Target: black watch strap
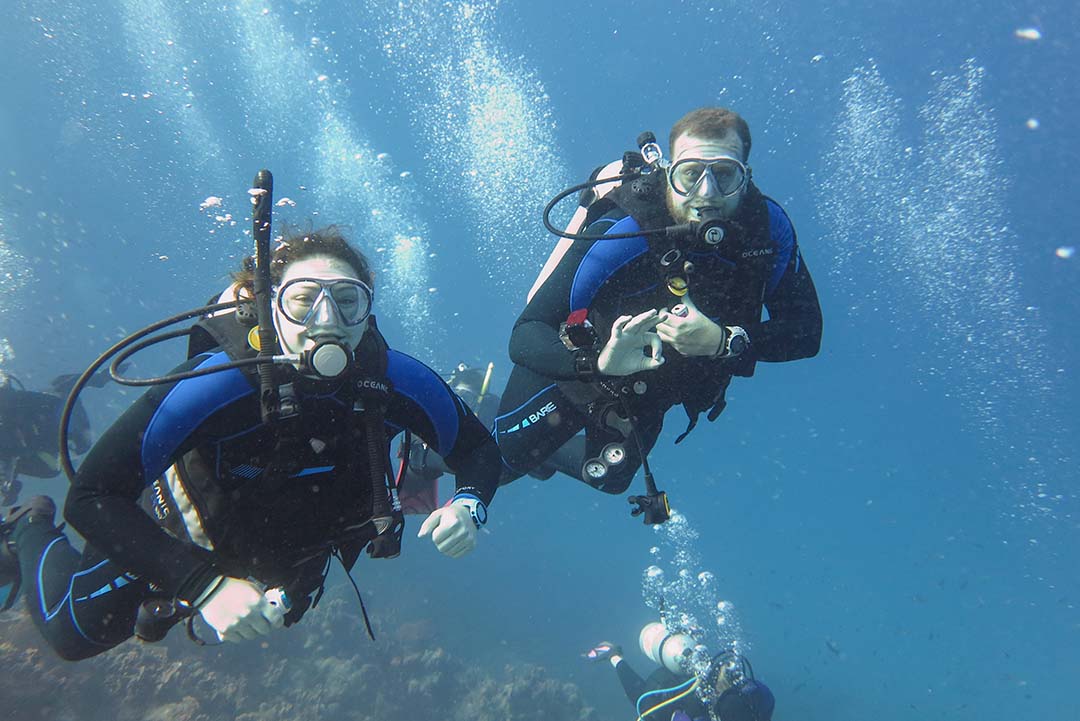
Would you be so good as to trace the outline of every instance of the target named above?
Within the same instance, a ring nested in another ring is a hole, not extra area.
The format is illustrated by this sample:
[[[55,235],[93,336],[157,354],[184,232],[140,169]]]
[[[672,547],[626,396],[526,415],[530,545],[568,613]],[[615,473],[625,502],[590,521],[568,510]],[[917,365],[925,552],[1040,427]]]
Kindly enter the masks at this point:
[[[574,352],[574,368],[578,380],[583,381],[589,381],[594,380],[597,375],[597,353],[590,349],[580,349]]]

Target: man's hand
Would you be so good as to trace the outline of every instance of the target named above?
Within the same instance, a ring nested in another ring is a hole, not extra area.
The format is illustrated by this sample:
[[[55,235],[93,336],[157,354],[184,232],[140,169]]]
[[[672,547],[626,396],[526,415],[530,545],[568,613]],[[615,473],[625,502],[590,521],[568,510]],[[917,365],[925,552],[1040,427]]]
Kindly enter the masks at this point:
[[[714,356],[718,351],[725,335],[724,329],[700,312],[688,294],[684,299],[684,303],[673,308],[656,327],[656,332],[663,342],[669,344],[677,351],[685,356]]]
[[[618,318],[613,322],[610,338],[598,355],[596,367],[600,374],[614,376],[625,376],[644,370],[655,369],[664,363],[662,352],[662,342],[655,329],[658,323],[666,314],[653,309],[632,317],[625,315]],[[645,347],[650,349],[651,354],[646,356]]]

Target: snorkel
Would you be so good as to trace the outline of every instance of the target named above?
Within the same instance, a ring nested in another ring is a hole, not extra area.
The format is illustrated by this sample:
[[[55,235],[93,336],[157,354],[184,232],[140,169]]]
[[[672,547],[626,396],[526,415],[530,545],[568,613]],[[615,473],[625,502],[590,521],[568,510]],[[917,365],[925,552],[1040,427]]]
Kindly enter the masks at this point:
[[[276,380],[272,349],[277,348],[277,339],[272,317],[271,300],[272,284],[270,274],[271,255],[270,246],[273,194],[273,178],[269,170],[263,169],[256,174],[251,190],[254,207],[252,217],[252,232],[254,243],[255,272],[253,282],[259,343],[256,360],[260,362],[258,366],[261,417],[264,423],[272,424],[281,415],[280,390]]]

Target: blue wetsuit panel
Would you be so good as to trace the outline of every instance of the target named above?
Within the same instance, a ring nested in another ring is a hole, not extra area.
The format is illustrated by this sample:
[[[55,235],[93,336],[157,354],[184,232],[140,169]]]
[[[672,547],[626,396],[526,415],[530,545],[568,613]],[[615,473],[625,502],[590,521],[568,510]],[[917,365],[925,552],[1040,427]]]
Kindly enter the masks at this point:
[[[182,380],[172,387],[158,407],[147,427],[142,442],[141,454],[144,477],[147,483],[155,479],[167,468],[176,449],[192,433],[212,414],[247,395],[255,393],[255,389],[246,376],[238,369],[230,369],[204,376]],[[195,369],[224,364],[230,360],[226,352],[216,352],[200,363]]]
[[[786,270],[792,254],[795,250],[795,235],[793,226],[788,216],[781,206],[771,199],[766,199],[769,216],[770,236],[775,248],[775,259],[773,269],[766,283],[765,296],[770,296],[778,285]]]
[[[428,417],[434,427],[437,439],[436,452],[444,457],[454,450],[459,430],[459,413],[455,398],[436,373],[419,361],[407,355],[394,350],[388,350],[388,359],[387,375],[393,385],[393,391],[402,395],[414,402]]]
[[[631,238],[616,240],[599,240],[593,243],[578,266],[571,286],[570,297],[570,310],[575,311],[589,307],[601,287],[621,268],[646,252],[649,246],[643,235]],[[614,223],[604,234],[618,234],[639,231],[640,227],[632,217],[627,216]]]

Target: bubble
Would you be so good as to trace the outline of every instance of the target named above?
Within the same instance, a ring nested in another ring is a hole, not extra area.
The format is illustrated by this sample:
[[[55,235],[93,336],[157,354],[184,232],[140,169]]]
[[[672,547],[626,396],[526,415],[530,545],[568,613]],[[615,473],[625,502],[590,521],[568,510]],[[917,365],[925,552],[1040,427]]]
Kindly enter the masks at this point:
[[[32,278],[31,264],[27,261],[25,257],[8,243],[6,221],[2,207],[0,207],[0,277],[3,281],[0,285],[0,300],[5,311],[17,310],[22,308],[21,301],[23,294],[17,292]],[[5,339],[0,339],[0,363],[13,357],[10,346]]]
[[[999,460],[1016,463],[1028,455],[1026,446],[1047,443],[1047,437],[1016,438],[1004,409],[1020,408],[1040,419],[1035,427],[1057,429],[1068,426],[1055,417],[1054,398],[1045,326],[1022,311],[1027,305],[1016,268],[1019,244],[1007,218],[1011,177],[1005,173],[993,111],[983,97],[985,70],[970,59],[955,73],[938,73],[933,92],[917,113],[922,138],[916,145],[906,141],[900,119],[911,115],[871,61],[845,80],[833,151],[827,154],[819,205],[836,259],[832,267],[836,290],[851,297],[852,313],[869,313],[875,323],[886,323],[899,335],[915,333],[928,322],[941,330],[914,359],[920,379],[939,377],[954,387],[975,428],[997,452],[1016,456]],[[1026,501],[1040,477],[1025,470],[1024,481],[1006,481]],[[1021,323],[1025,342],[1002,345],[1002,334],[987,329],[1014,329]],[[1063,439],[1051,437],[1050,442],[1060,445]]]
[[[418,132],[428,140],[428,159],[442,170],[431,175],[451,195],[463,198],[476,238],[475,251],[480,257],[507,259],[503,262],[483,264],[494,284],[501,286],[529,282],[542,264],[549,246],[536,239],[534,229],[520,218],[538,216],[546,201],[572,180],[557,146],[551,99],[531,68],[519,57],[506,53],[495,30],[496,2],[474,2],[460,7],[451,3],[400,3],[395,0],[378,4],[378,13],[390,21],[380,34],[380,46],[418,102],[412,118]]]
[[[338,83],[310,82],[323,74],[314,67],[309,47],[316,43],[320,48],[319,63],[337,61],[324,41],[313,42],[311,34],[293,37],[271,8],[269,23],[255,14],[261,5],[251,0],[240,0],[227,6],[239,34],[240,50],[246,59],[240,66],[251,93],[264,100],[248,107],[244,121],[261,148],[290,147],[301,137],[312,150],[303,173],[315,180],[306,186],[313,192],[305,201],[314,216],[332,213],[334,219],[350,218],[358,221],[354,233],[372,247],[385,247],[388,251],[379,257],[387,265],[376,269],[380,279],[379,306],[393,310],[392,317],[403,320],[398,331],[405,337],[400,347],[423,357],[434,357],[443,325],[430,322],[434,295],[425,290],[432,286],[428,225],[416,210],[425,207],[414,190],[387,173],[388,152],[377,152],[366,131],[349,112],[344,88]],[[298,104],[310,109],[303,114],[280,111]]]
[[[659,610],[666,628],[672,633],[683,633],[691,636],[702,650],[708,647],[722,649],[741,644],[742,629],[732,609],[715,596],[715,573],[703,569],[698,550],[699,534],[684,514],[673,512],[671,520],[656,527],[659,543],[649,549],[651,557],[672,559],[665,565],[658,563],[647,568],[643,576],[642,594],[648,606]],[[724,609],[725,623],[715,623],[718,608]],[[710,655],[702,652],[702,672],[707,667]]]

